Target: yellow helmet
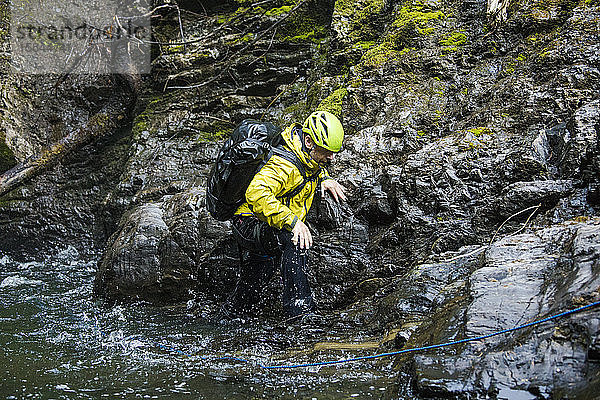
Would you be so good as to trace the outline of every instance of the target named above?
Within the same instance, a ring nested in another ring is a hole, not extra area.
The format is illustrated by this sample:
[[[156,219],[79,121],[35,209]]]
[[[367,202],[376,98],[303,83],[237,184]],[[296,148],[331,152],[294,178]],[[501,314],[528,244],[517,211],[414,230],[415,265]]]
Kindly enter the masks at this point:
[[[344,135],[344,131],[341,123],[337,117],[331,113],[326,111],[315,111],[305,121],[303,128],[303,132],[307,133],[317,145],[334,152],[339,152],[341,148]]]

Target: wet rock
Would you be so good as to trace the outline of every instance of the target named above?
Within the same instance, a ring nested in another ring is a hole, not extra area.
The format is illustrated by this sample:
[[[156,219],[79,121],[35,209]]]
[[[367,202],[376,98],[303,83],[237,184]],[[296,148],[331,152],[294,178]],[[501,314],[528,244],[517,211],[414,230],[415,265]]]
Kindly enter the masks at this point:
[[[361,216],[372,225],[379,225],[377,224],[385,225],[393,222],[395,218],[395,207],[393,207],[387,194],[382,190],[381,186],[376,186],[366,194],[367,200],[358,210],[358,214]]]
[[[4,111],[7,117],[2,124],[6,132],[6,142],[13,151],[18,161],[40,153],[45,148],[84,126],[90,118],[113,98],[115,94],[122,91],[114,77],[90,74],[68,78],[59,84],[61,77],[57,75],[35,75],[16,74],[5,77],[5,89],[2,94]]]
[[[568,143],[569,147],[568,151],[564,156],[564,160],[562,164],[563,173],[567,176],[572,175],[580,176],[585,179],[594,179],[591,177],[597,177],[597,170],[590,164],[594,156],[597,156],[600,150],[598,126],[600,125],[600,100],[596,100],[591,102],[580,108],[574,113],[572,135]]]
[[[181,299],[185,294],[185,288],[191,287],[194,263],[175,241],[171,235],[163,217],[163,211],[156,205],[148,204],[137,208],[125,215],[120,230],[116,233],[116,237],[99,267],[95,289],[111,299],[123,298],[123,296],[150,301],[164,300],[165,295]]]
[[[104,203],[106,194],[114,188],[128,156],[130,139],[128,132],[121,131],[86,146],[62,160],[55,168],[0,197],[0,247],[5,254],[10,254],[16,259],[38,256],[57,248],[63,248],[69,245],[75,246],[79,252],[87,257],[94,257],[104,249],[107,240],[112,232],[112,217],[114,210]]]
[[[546,208],[553,208],[561,198],[568,197],[573,191],[574,182],[569,180],[561,181],[548,181],[518,182],[510,185],[506,188],[499,207],[501,214],[507,217],[512,214],[538,204]]]
[[[164,196],[164,203],[145,203],[125,214],[119,224],[119,229],[110,240],[111,244],[100,264],[95,283],[96,292],[112,299],[140,299],[161,303],[172,303],[192,298],[196,292],[203,291],[205,295],[223,296],[223,287],[235,284],[238,262],[232,238],[222,233],[229,230],[229,223],[215,222],[202,207],[205,193],[197,189],[192,189],[173,196]],[[223,256],[229,252],[229,260]]]
[[[324,208],[322,203],[328,204],[327,208],[337,210],[329,216],[335,218],[335,224],[323,222],[322,216],[316,215],[309,215],[309,221],[313,221],[317,230],[314,239],[316,244],[310,256],[310,279],[312,283],[314,296],[320,309],[328,309],[346,303],[352,298],[348,294],[354,291],[357,281],[369,278],[373,273],[370,266],[367,248],[369,238],[368,225],[354,215],[351,209],[345,205],[336,204],[328,194],[326,199],[314,199],[322,205],[317,207],[317,212]]]
[[[589,187],[587,195],[587,200],[592,206],[596,207],[600,206],[600,184],[598,183],[593,183],[589,185]]]
[[[597,219],[589,222],[561,225],[501,240],[487,249],[481,266],[468,276],[470,302],[457,326],[449,320],[435,341],[442,342],[456,338],[471,338],[524,324],[598,299],[598,279],[591,269],[598,259],[598,236],[600,232],[600,223]],[[415,380],[420,396],[463,396],[468,393],[475,398],[483,398],[491,394],[503,396],[514,391],[550,398],[569,391],[576,392],[584,391],[595,369],[588,358],[598,334],[598,310],[590,310],[585,312],[515,332],[469,343],[463,346],[448,350],[442,355],[419,355],[415,357]],[[416,333],[411,340],[413,345],[430,336],[425,328],[422,339]],[[448,311],[442,305],[431,318],[439,321],[435,314]]]

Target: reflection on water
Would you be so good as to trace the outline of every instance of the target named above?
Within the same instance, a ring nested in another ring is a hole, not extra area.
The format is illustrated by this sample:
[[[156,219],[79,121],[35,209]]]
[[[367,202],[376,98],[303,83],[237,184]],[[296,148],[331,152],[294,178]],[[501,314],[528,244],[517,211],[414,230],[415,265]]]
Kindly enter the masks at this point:
[[[391,367],[392,360],[288,371],[267,371],[257,367],[256,363],[306,362],[349,357],[362,354],[354,352],[318,355],[306,353],[316,341],[335,340],[341,334],[300,326],[290,327],[253,321],[216,321],[209,323],[193,318],[184,307],[160,308],[139,304],[107,307],[91,295],[96,262],[79,260],[76,250],[69,248],[41,262],[16,263],[0,254],[0,398],[15,399],[79,399],[118,398],[174,399],[187,398],[217,399],[228,398],[303,398],[330,399],[359,397],[392,398],[394,382],[397,378]],[[216,362],[204,359],[219,356],[241,357],[252,362],[224,361]],[[298,351],[294,359],[290,359],[291,350]]]

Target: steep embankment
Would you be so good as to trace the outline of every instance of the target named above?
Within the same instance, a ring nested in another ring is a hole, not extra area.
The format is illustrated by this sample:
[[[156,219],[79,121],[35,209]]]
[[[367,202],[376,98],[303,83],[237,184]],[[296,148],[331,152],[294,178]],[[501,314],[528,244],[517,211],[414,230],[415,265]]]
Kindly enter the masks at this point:
[[[271,119],[282,125],[301,120],[318,107],[338,113],[348,131],[344,152],[339,155],[333,174],[352,191],[348,204],[337,208],[320,201],[310,217],[316,233],[311,280],[321,309],[335,314],[323,327],[350,326],[382,339],[382,348],[425,345],[489,333],[598,299],[599,178],[600,166],[600,5],[597,0],[514,2],[494,20],[487,19],[485,2],[358,1],[273,2],[249,9],[245,1],[205,5],[205,9],[182,12],[182,39],[176,12],[164,16],[153,32],[160,43],[151,76],[146,76],[140,107],[129,139],[101,141],[90,147],[99,158],[64,164],[0,199],[4,250],[33,248],[23,237],[33,235],[37,226],[15,213],[22,208],[45,217],[85,193],[79,184],[44,195],[54,177],[100,169],[103,161],[116,167],[98,179],[98,196],[87,196],[83,216],[96,215],[79,230],[94,229],[104,222],[104,233],[112,234],[99,267],[96,289],[110,297],[173,301],[195,297],[210,317],[235,282],[238,256],[227,225],[210,219],[203,206],[204,182],[221,139],[244,117]],[[398,359],[397,367],[406,373],[398,392],[407,397],[495,398],[587,398],[597,388],[598,311],[583,315],[448,351]],[[63,242],[75,243],[73,225],[64,223],[65,210],[52,221],[63,228]],[[278,284],[272,282],[263,314],[277,313]],[[89,206],[102,203],[101,219]],[[46,210],[40,198],[57,205]],[[23,85],[12,79],[12,90]]]

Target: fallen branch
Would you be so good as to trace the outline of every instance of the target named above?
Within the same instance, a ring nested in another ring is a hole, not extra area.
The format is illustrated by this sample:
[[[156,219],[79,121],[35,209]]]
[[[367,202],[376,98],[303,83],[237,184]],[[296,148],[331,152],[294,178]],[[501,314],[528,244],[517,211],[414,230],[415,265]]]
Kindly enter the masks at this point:
[[[492,26],[497,26],[501,24],[507,20],[508,12],[509,0],[488,0],[487,5],[487,12],[488,20]]]
[[[77,131],[62,139],[45,150],[39,155],[31,157],[20,163],[0,176],[0,197],[27,180],[35,176],[58,163],[68,154],[93,140],[103,136],[119,127],[125,120],[127,116],[126,112],[124,111],[125,107],[121,107],[121,113],[98,113],[91,117],[87,124]]]

